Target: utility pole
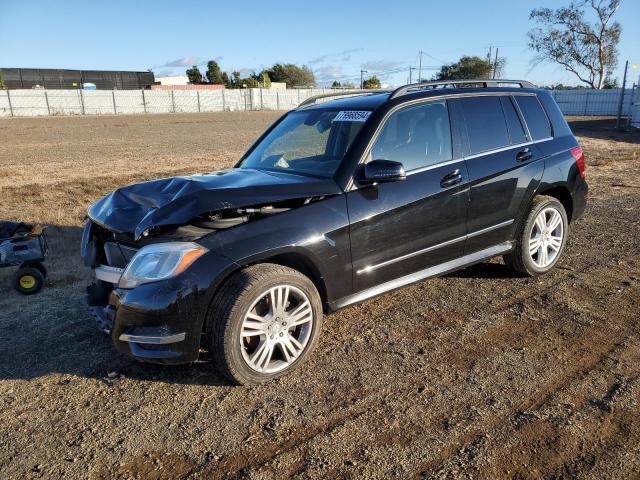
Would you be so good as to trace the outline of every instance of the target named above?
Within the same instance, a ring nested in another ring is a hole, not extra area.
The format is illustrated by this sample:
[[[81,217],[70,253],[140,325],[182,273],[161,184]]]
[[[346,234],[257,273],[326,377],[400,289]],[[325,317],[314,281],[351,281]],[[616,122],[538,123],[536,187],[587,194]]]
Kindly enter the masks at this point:
[[[616,125],[616,129],[620,128],[621,119],[624,103],[624,97],[626,85],[627,74],[629,62],[628,59],[625,63],[624,75],[623,76],[622,88],[620,96]]]
[[[360,75],[360,89],[363,89],[363,75],[369,71],[365,70],[362,70],[361,68]]]
[[[421,76],[422,64],[422,57],[424,53],[421,49],[418,53],[419,53],[419,69],[418,78],[418,82],[421,82],[422,80]]]
[[[409,78],[408,83],[411,84],[412,82],[412,71],[417,69],[415,68],[417,67],[411,67],[410,65],[409,70]]]
[[[496,46],[495,59],[493,71],[493,79],[495,79],[497,74],[498,62],[498,54],[499,48],[497,47]]]

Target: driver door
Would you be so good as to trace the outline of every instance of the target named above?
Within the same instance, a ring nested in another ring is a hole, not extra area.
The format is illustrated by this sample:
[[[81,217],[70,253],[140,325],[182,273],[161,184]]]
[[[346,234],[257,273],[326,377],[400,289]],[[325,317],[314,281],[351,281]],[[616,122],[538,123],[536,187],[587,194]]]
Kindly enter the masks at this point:
[[[402,108],[389,116],[367,156],[368,161],[382,159],[400,162],[404,165],[407,175],[405,180],[368,186],[362,185],[347,193],[350,227],[354,293],[462,256],[466,231],[466,213],[469,199],[467,170],[457,141],[453,142],[448,103],[442,100],[426,102]]]

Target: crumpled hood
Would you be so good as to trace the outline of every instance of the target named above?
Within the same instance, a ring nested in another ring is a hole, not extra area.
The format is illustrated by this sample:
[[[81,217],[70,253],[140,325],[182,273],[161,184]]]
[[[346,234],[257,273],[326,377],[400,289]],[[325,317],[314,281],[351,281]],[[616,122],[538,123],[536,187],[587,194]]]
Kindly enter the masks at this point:
[[[185,224],[199,215],[224,209],[246,207],[302,198],[337,194],[341,193],[339,186],[331,179],[321,179],[292,174],[251,169],[241,169],[234,168],[204,175],[173,177],[129,185],[113,191],[89,207],[88,214],[93,221],[112,231],[119,233],[133,233],[137,241],[147,229],[154,227]]]

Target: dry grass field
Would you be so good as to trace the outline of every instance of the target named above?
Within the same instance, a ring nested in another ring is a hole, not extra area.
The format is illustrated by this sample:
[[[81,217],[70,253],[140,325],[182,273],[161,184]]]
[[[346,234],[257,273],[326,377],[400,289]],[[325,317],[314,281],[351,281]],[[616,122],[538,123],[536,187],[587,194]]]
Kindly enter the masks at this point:
[[[295,374],[258,387],[229,387],[205,359],[191,366],[169,367],[139,364],[115,353],[106,337],[96,329],[84,306],[84,287],[90,277],[78,257],[80,229],[87,204],[124,183],[163,176],[210,171],[232,165],[246,147],[280,114],[272,112],[0,119],[0,218],[50,224],[50,278],[42,293],[24,298],[9,288],[10,271],[0,270],[0,478],[249,478],[253,479],[308,478],[639,478],[640,463],[640,133],[614,133],[610,119],[574,118],[571,123],[586,151],[591,199],[585,216],[573,225],[567,255],[550,275],[534,279],[512,276],[498,259],[440,278],[423,282],[329,316],[315,355]]]

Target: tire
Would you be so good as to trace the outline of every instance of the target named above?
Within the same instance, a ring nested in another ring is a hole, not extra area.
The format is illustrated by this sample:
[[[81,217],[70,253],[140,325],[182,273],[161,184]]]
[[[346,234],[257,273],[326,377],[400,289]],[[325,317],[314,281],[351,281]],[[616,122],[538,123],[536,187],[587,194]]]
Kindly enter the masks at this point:
[[[320,296],[314,285],[306,276],[290,268],[274,264],[258,264],[239,271],[226,280],[212,301],[205,324],[206,341],[219,371],[236,384],[254,384],[263,383],[286,374],[297,368],[306,360],[317,343],[323,318]]]
[[[503,256],[506,265],[511,269],[519,273],[529,276],[535,276],[544,274],[551,270],[559,260],[564,250],[569,234],[569,225],[567,215],[564,206],[556,198],[548,196],[536,196],[532,201],[529,213],[520,226],[516,234],[514,249],[510,253]],[[556,213],[559,217],[559,223],[551,230],[557,220]],[[542,212],[546,223],[542,224]],[[535,249],[537,253],[532,253]]]
[[[42,288],[44,284],[44,276],[39,269],[32,267],[25,267],[17,269],[13,276],[13,287],[19,292],[26,295],[30,295],[38,293]]]

